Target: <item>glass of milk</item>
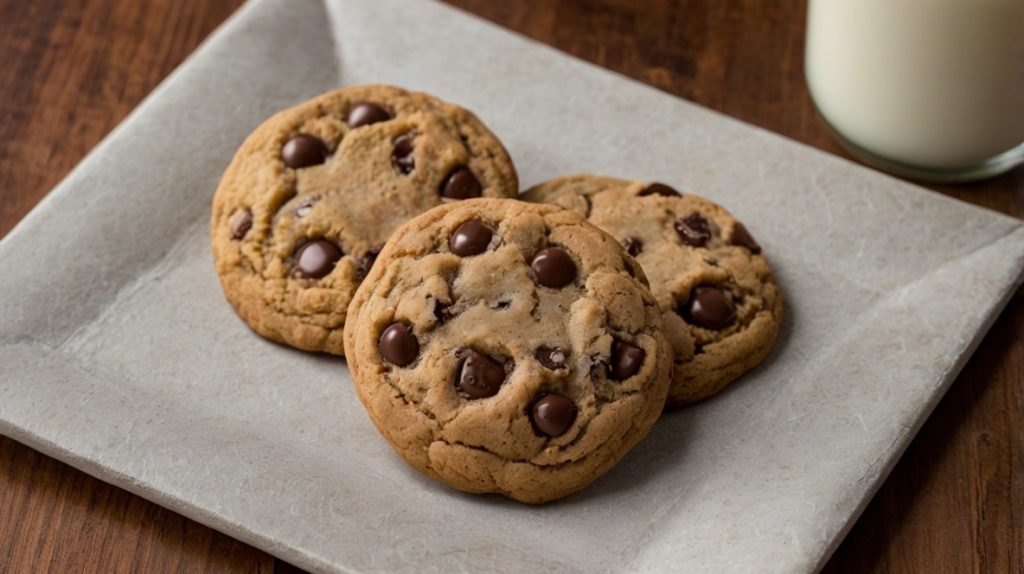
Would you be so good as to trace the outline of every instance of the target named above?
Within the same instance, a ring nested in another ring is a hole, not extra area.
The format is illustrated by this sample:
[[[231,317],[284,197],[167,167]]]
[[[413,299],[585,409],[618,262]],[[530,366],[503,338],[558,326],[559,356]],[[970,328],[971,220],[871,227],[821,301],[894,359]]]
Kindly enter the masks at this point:
[[[963,182],[994,176],[1024,162],[1024,0],[809,0],[805,68],[808,85],[815,104],[843,146],[864,162],[899,175],[935,182]]]

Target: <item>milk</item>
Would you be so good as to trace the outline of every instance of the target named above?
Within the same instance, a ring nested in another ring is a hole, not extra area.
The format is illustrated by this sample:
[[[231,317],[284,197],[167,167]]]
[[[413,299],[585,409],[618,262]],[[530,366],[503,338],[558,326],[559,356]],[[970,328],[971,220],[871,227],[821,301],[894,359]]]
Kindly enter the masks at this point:
[[[1024,143],[1024,0],[809,0],[805,74],[815,104],[833,129],[856,147],[890,161],[928,169],[960,169],[979,165]]]

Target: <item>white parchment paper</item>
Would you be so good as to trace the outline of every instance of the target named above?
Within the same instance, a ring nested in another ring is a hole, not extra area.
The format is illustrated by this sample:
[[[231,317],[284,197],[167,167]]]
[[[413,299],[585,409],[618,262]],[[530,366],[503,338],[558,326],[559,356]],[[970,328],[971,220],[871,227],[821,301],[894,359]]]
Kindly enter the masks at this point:
[[[815,570],[828,557],[1019,283],[1024,262],[1024,226],[1016,220],[956,202],[734,121],[576,60],[440,5],[400,0],[260,0],[244,7],[75,169],[0,245],[0,432],[89,472],[310,569],[334,572],[502,571],[612,572],[623,571],[794,572]],[[777,346],[765,364],[713,400],[663,417],[647,440],[593,487],[558,503],[535,509],[498,498],[463,495],[414,474],[391,451],[363,413],[341,359],[299,353],[258,338],[239,321],[221,295],[208,250],[209,203],[218,178],[243,138],[272,112],[343,84],[388,82],[430,92],[473,109],[507,144],[526,186],[560,174],[583,171],[667,182],[721,202],[743,221],[765,247],[787,299],[786,319]]]

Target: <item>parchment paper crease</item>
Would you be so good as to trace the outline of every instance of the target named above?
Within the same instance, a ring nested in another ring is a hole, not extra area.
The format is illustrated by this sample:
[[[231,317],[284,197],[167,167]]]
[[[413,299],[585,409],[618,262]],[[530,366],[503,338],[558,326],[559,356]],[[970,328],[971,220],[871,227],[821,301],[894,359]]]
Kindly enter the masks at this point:
[[[798,572],[818,569],[850,526],[1019,283],[1024,262],[1024,226],[1017,220],[955,202],[735,121],[576,60],[440,5],[396,0],[261,1],[247,4],[104,141],[0,245],[0,432],[306,568],[334,572],[503,571],[613,572],[618,571]],[[765,365],[712,401],[664,416],[648,439],[591,489],[542,509],[454,492],[410,472],[375,432],[352,391],[343,361],[291,351],[256,337],[236,318],[220,293],[208,251],[208,206],[217,178],[244,137],[270,113],[338,85],[388,82],[431,92],[477,111],[508,145],[526,185],[563,173],[586,171],[667,182],[721,202],[744,221],[764,246],[787,297],[786,321],[776,349]]]

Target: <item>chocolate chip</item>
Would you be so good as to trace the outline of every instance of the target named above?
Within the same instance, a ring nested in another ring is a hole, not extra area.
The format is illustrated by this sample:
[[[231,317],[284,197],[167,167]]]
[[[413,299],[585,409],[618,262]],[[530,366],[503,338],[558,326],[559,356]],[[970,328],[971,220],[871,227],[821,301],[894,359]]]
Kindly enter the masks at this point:
[[[642,197],[644,196],[657,195],[669,197],[677,197],[682,195],[677,190],[665,184],[659,183],[652,183],[636,195]]]
[[[435,299],[433,313],[439,324],[445,323],[452,316],[449,310],[450,304]]]
[[[459,226],[452,235],[449,240],[449,246],[453,254],[465,257],[479,254],[485,252],[491,241],[493,236],[493,232],[490,227],[477,220],[469,220]]]
[[[551,437],[557,437],[563,435],[572,427],[577,415],[577,408],[571,399],[559,394],[545,394],[534,402],[530,409],[531,421],[538,432]]]
[[[629,343],[615,339],[612,345],[612,352],[609,371],[610,377],[614,380],[622,381],[636,374],[640,369],[646,354],[644,350]]]
[[[561,349],[562,348],[542,346],[536,349],[534,356],[543,366],[550,370],[560,370],[566,368],[567,353]]]
[[[480,197],[482,190],[481,184],[474,174],[466,166],[460,166],[452,171],[445,179],[442,183],[440,189],[440,195],[444,198],[458,200]]]
[[[710,330],[721,330],[731,325],[735,320],[735,309],[730,296],[722,289],[715,286],[704,285],[693,288],[689,299],[681,309],[680,313],[687,322]]]
[[[323,239],[316,239],[303,244],[295,253],[296,268],[302,276],[312,278],[322,278],[331,272],[342,255],[342,251],[335,244]]]
[[[324,163],[329,151],[323,141],[316,137],[308,134],[298,134],[287,141],[282,148],[281,155],[283,162],[290,168],[297,169]]]
[[[741,222],[735,221],[729,242],[733,245],[744,247],[751,251],[752,254],[760,254],[762,250],[760,246]]]
[[[364,277],[368,274],[374,263],[376,258],[379,253],[379,249],[368,251],[358,258],[357,263],[357,271],[360,276]]]
[[[692,213],[685,218],[676,221],[674,225],[675,229],[679,235],[682,242],[687,245],[694,247],[701,247],[705,246],[711,237],[711,232],[710,227],[706,219],[698,213]]]
[[[576,277],[577,271],[576,266],[569,254],[564,249],[557,247],[550,247],[541,251],[532,259],[531,264],[537,283],[544,286],[556,288],[565,286],[573,282]]]
[[[395,322],[388,326],[381,334],[378,341],[378,350],[384,358],[397,366],[404,367],[414,362],[418,355],[420,348],[419,343],[410,326],[401,322]]]
[[[354,105],[350,111],[347,118],[347,122],[351,128],[355,128],[380,122],[390,120],[392,116],[389,112],[379,105],[371,102],[361,102]]]
[[[404,174],[408,174],[412,172],[415,166],[414,147],[412,134],[405,134],[398,137],[394,142],[394,146],[390,157],[393,166]]]
[[[634,237],[626,237],[622,242],[623,246],[630,255],[635,257],[642,252],[643,246],[643,241]]]
[[[503,364],[484,354],[471,349],[466,349],[462,351],[464,357],[458,378],[455,384],[456,390],[466,397],[472,399],[478,399],[490,397],[497,394],[506,377],[506,372]]]
[[[241,209],[232,214],[228,221],[232,239],[239,240],[243,238],[251,228],[253,220],[253,216],[250,209]]]

